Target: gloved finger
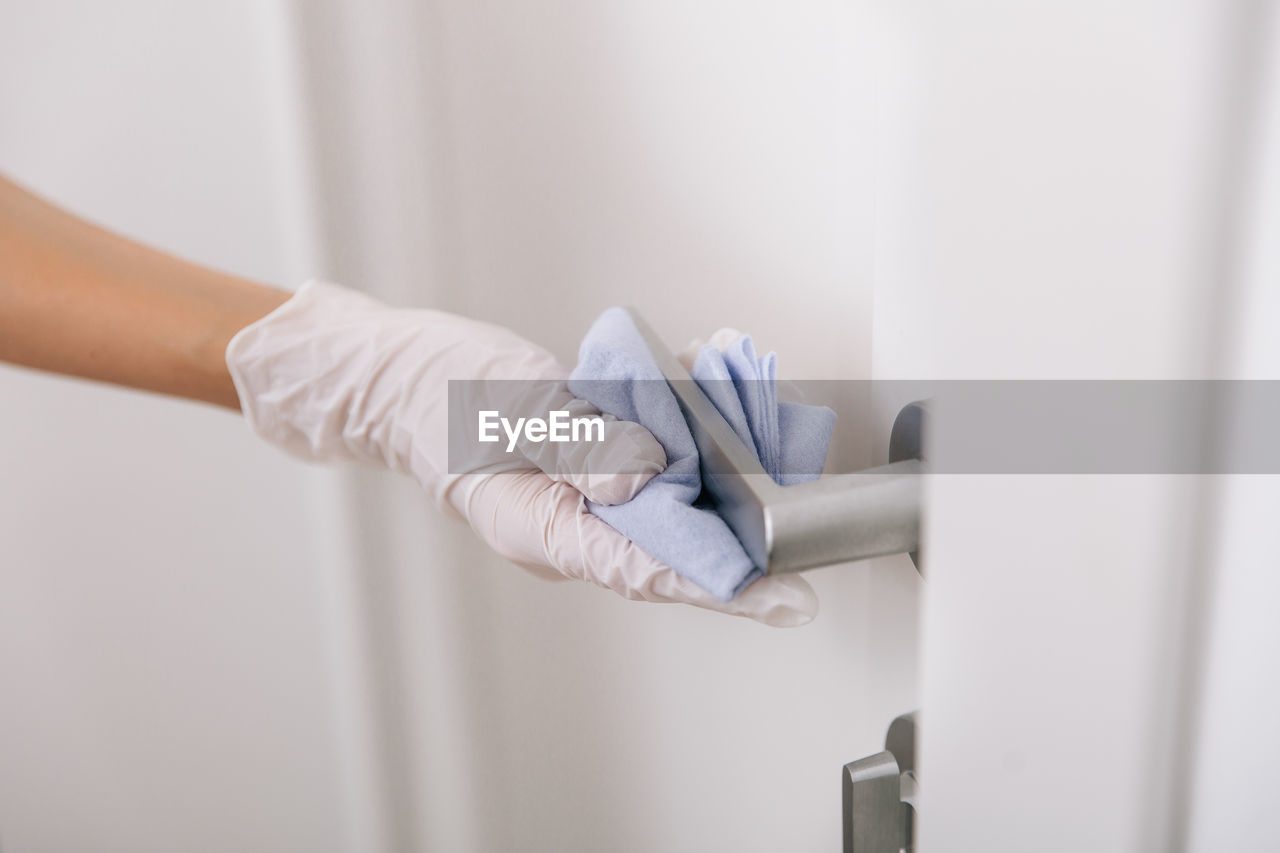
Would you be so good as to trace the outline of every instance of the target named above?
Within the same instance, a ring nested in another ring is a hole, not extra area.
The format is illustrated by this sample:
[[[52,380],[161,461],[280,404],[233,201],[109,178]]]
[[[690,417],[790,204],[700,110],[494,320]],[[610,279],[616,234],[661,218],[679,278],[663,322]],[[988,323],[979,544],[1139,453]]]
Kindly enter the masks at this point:
[[[683,349],[676,354],[677,359],[687,370],[691,370],[699,352],[707,345],[711,345],[722,351],[744,336],[744,333],[729,327],[725,327],[718,330],[708,339],[695,338]]]
[[[568,389],[561,367],[544,364],[542,377],[450,383],[450,467],[456,473],[476,473],[537,467],[553,480],[568,483],[594,501],[609,506],[630,500],[652,477],[666,468],[665,449],[644,426],[605,415],[586,401],[575,397]],[[487,434],[474,441],[477,417]]]
[[[798,577],[759,579],[731,601],[723,602],[650,556],[603,521],[588,512],[582,502],[566,494],[545,493],[541,496],[552,524],[546,540],[550,562],[562,571],[609,589],[626,598],[660,602],[683,603],[733,615],[744,616],[775,627],[791,627],[806,624],[816,616],[818,598],[807,582]]]
[[[688,604],[733,615],[744,616],[772,626],[786,627],[807,624],[817,613],[817,598],[811,587],[798,576],[759,579],[730,602],[722,602],[653,558],[587,510],[581,495],[567,484],[554,482],[540,471],[532,469],[485,476],[476,474],[458,481],[448,499],[469,520],[473,529],[490,547],[506,559],[540,577],[550,579],[570,577],[588,581],[632,600]]]
[[[744,616],[774,627],[796,627],[807,624],[815,618],[818,610],[817,595],[807,581],[796,575],[759,578],[729,601],[721,601],[667,567],[663,567],[663,573],[652,578],[651,586],[662,598],[657,600],[686,603],[707,609],[732,615]]]
[[[452,484],[446,495],[447,502],[470,524],[473,531],[495,552],[507,560],[545,580],[564,580],[570,577],[551,565],[546,555],[545,530],[550,520],[546,514],[538,511],[544,506],[538,497],[548,490],[569,488],[553,481],[538,469],[527,468],[492,474],[474,474],[461,477]]]
[[[646,428],[637,423],[602,414],[587,402],[573,397],[566,389],[561,400],[553,402],[549,410],[566,411],[570,420],[599,418],[599,427],[587,422],[576,439],[564,442],[520,442],[519,449],[524,458],[544,472],[553,481],[567,483],[591,500],[604,505],[613,505],[629,501],[651,479],[666,468],[666,455],[661,445]]]

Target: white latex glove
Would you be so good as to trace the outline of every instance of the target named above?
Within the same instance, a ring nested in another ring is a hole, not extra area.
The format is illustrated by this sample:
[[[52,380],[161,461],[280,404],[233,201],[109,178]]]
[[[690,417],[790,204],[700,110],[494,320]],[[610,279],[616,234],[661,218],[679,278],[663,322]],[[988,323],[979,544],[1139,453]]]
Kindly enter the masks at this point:
[[[583,415],[598,413],[566,390],[567,371],[548,352],[506,329],[437,311],[390,308],[363,294],[328,283],[309,282],[277,310],[239,332],[228,345],[227,362],[246,418],[256,434],[296,455],[315,460],[355,459],[413,475],[441,509],[456,511],[496,553],[543,578],[582,578],[631,599],[687,603],[780,626],[805,624],[816,614],[816,597],[805,581],[795,577],[759,579],[730,602],[721,602],[651,557],[587,510],[583,494],[603,504],[627,500],[666,465],[663,449],[643,426],[606,417],[604,442],[526,445],[503,466],[487,463],[472,470],[448,470],[448,380],[453,379],[538,379],[539,398],[522,400],[528,414],[560,409]]]

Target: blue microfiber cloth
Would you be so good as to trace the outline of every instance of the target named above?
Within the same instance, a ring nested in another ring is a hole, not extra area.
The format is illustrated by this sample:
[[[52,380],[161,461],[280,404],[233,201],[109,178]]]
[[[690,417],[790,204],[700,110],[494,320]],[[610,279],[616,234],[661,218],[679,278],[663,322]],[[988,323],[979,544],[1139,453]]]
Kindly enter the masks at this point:
[[[601,314],[581,343],[578,365],[569,378],[570,391],[610,415],[642,424],[654,435],[666,452],[668,466],[627,503],[607,507],[588,501],[589,510],[657,559],[725,602],[760,576],[731,530],[713,509],[698,502],[702,489],[697,449],[675,397],[627,312],[615,307]],[[700,351],[690,373],[772,478],[785,486],[818,478],[823,468],[836,414],[829,408],[777,400],[775,353],[757,358],[750,337],[742,336],[723,352],[708,344]]]

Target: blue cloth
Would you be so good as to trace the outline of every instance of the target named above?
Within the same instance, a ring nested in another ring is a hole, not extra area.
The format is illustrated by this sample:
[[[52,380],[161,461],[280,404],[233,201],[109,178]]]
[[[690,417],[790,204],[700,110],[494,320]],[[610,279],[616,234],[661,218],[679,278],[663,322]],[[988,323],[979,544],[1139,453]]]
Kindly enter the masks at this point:
[[[589,510],[637,544],[644,551],[721,599],[730,600],[760,575],[723,519],[709,506],[699,501],[702,489],[697,448],[674,395],[626,311],[614,307],[598,317],[581,344],[578,364],[568,381],[571,392],[609,414],[644,425],[666,451],[668,466],[627,503],[610,507],[588,502]],[[757,358],[750,337],[742,337],[722,353],[711,345],[702,348],[690,373],[773,479],[785,486],[814,479],[821,475],[836,414],[827,408],[777,400],[775,353]]]

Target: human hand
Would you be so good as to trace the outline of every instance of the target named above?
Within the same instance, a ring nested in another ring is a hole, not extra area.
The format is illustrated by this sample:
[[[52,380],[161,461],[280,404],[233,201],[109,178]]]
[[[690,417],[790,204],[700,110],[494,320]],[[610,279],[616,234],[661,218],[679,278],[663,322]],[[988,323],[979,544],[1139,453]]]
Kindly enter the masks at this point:
[[[359,293],[332,284],[309,283],[284,305],[237,333],[227,348],[227,362],[247,420],[257,434],[297,455],[315,460],[353,459],[412,474],[441,508],[458,513],[496,553],[541,577],[584,579],[631,599],[687,603],[776,625],[804,624],[816,610],[816,597],[803,579],[762,578],[729,602],[722,602],[651,557],[587,510],[583,496],[607,505],[627,501],[665,466],[665,454],[656,440],[642,426],[604,416],[604,440],[590,443],[520,442],[499,464],[490,458],[449,457],[449,379],[477,380],[467,386],[484,389],[486,380],[529,380],[514,403],[522,415],[565,410],[578,417],[600,414],[568,392],[567,372],[547,351],[503,328],[437,311],[391,308]]]

